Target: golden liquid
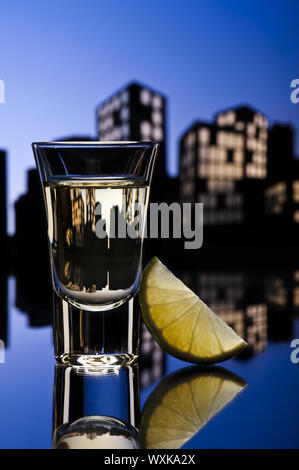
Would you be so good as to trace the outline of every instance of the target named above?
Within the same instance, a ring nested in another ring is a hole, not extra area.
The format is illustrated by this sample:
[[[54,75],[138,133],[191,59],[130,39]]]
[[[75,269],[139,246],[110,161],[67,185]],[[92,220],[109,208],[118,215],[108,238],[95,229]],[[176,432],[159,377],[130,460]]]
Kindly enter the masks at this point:
[[[149,192],[149,187],[140,179],[122,177],[118,178],[89,178],[85,180],[77,179],[57,179],[44,185],[47,210],[51,262],[54,287],[60,296],[74,305],[85,310],[105,310],[119,305],[136,293],[138,287],[140,272],[140,265],[144,224]],[[121,215],[127,232],[122,239],[118,236],[113,216],[117,210]],[[99,238],[99,226],[104,234],[105,238]],[[136,238],[132,238],[129,234],[133,232],[135,227]],[[115,212],[110,213],[113,207]]]

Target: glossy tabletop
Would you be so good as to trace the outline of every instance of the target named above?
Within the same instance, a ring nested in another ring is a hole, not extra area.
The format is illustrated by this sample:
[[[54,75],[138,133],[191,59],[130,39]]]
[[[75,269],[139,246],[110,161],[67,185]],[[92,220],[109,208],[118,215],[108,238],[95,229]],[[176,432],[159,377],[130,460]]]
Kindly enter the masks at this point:
[[[104,416],[130,423],[129,429],[134,430],[134,445],[183,448],[299,448],[298,426],[299,412],[298,392],[299,378],[299,364],[293,342],[299,335],[299,271],[293,270],[281,272],[247,273],[240,271],[225,272],[215,271],[203,272],[192,269],[180,273],[182,280],[191,287],[249,343],[248,351],[243,355],[220,364],[222,369],[209,369],[194,367],[164,353],[154,342],[146,330],[142,328],[141,357],[138,366],[125,371],[110,371],[106,374],[81,375],[55,367],[50,308],[39,312],[32,297],[32,302],[22,301],[22,287],[16,277],[1,275],[0,417],[0,448],[40,449],[53,447],[53,434],[62,426],[58,440],[68,423],[78,420],[82,416]],[[97,447],[97,439],[91,439],[86,442]],[[163,440],[159,436],[162,427]],[[114,442],[106,445],[118,446]]]

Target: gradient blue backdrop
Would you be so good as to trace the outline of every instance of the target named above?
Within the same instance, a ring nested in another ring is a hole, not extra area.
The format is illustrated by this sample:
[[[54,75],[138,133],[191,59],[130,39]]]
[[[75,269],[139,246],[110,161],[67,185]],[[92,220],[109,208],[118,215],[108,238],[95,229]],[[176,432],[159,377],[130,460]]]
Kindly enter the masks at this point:
[[[177,140],[184,129],[197,117],[209,121],[218,110],[242,103],[249,103],[267,114],[271,121],[292,122],[299,130],[299,106],[290,102],[290,81],[299,77],[298,1],[236,0],[76,0],[0,0],[0,79],[4,80],[6,88],[6,104],[0,104],[0,146],[9,150],[9,164],[8,168],[10,205],[25,189],[25,170],[34,165],[30,143],[37,140],[48,140],[78,133],[95,135],[95,106],[113,92],[132,79],[136,79],[165,93],[169,99],[168,128],[169,170],[173,175],[177,170]],[[13,214],[11,210],[9,229],[13,231]],[[299,148],[297,139],[296,150],[298,154]]]

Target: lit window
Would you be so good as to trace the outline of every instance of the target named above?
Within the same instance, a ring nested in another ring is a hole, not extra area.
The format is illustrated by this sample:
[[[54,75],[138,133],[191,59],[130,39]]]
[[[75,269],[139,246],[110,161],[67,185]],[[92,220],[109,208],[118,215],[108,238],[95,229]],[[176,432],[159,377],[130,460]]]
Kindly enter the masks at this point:
[[[120,127],[115,127],[113,131],[113,140],[117,140],[116,141],[121,139],[122,134],[121,129]]]
[[[297,286],[293,291],[293,299],[294,305],[295,307],[299,307],[299,289]]]
[[[241,150],[244,146],[244,140],[243,135],[237,135],[235,138],[235,144],[237,148],[238,146]]]
[[[217,313],[218,311],[220,317],[228,324],[229,324],[239,336],[244,337],[245,333],[244,314],[242,310],[228,310],[224,309],[222,310],[217,310]]]
[[[217,131],[217,144],[220,146],[224,146],[225,144],[225,133],[223,131],[219,131],[218,133]]]
[[[190,132],[190,134],[189,132],[186,138],[186,142],[188,147],[192,147],[195,143],[195,136],[194,132]]]
[[[252,123],[248,123],[247,126],[247,132],[248,136],[250,136],[254,137],[256,133],[256,126]]]
[[[215,180],[211,180],[207,182],[207,187],[209,191],[220,192],[232,192],[234,188],[234,182],[232,181]]]
[[[225,123],[225,115],[221,114],[219,115],[218,115],[217,119],[217,123],[220,127],[224,125]]]
[[[251,151],[255,151],[257,148],[257,143],[256,139],[255,139],[251,137],[247,139],[247,149]]]
[[[210,140],[210,132],[208,128],[201,128],[199,131],[199,139],[200,143],[204,144],[208,144]]]
[[[142,121],[140,125],[140,130],[142,138],[146,140],[151,138],[151,133],[152,129],[151,124],[147,121]]]
[[[218,148],[217,157],[219,161],[224,162],[226,161],[226,157],[227,153],[225,149],[221,148]]]
[[[209,160],[210,158],[210,148],[208,147],[201,147],[200,149],[199,147],[198,153],[199,159],[205,160]]]
[[[152,101],[152,106],[156,109],[161,108],[162,106],[162,98],[158,95],[154,95]]]
[[[265,192],[266,212],[269,214],[281,214],[283,211],[287,196],[286,195],[286,185],[284,182],[280,182],[268,188]],[[294,219],[295,221],[295,214]]]
[[[122,107],[120,111],[120,117],[122,121],[125,121],[129,119],[129,108],[127,107]]]
[[[297,180],[293,182],[293,198],[294,202],[299,203],[299,180]]]
[[[255,123],[261,128],[267,128],[268,122],[266,118],[266,117],[259,113],[256,113],[254,117],[254,123]]]
[[[116,96],[115,99],[114,97],[111,103],[111,107],[113,111],[118,110],[120,107],[120,98]]]
[[[152,114],[152,122],[155,124],[161,124],[162,122],[162,113],[159,111],[153,111]]]
[[[243,162],[243,159],[244,155],[242,151],[240,150],[236,150],[234,153],[234,161],[239,164]]]
[[[231,111],[229,111],[226,115],[226,121],[228,125],[233,125],[235,122],[236,117],[235,112]]]
[[[211,146],[210,149],[210,160],[214,162],[217,161],[218,153],[218,148],[214,146]]]
[[[245,124],[243,122],[239,121],[240,122],[236,122],[235,125],[235,129],[240,131],[244,130],[245,126]]]
[[[121,101],[123,104],[127,104],[129,100],[129,96],[128,91],[127,92],[126,90],[122,92],[121,95]]]
[[[112,106],[110,101],[106,103],[106,112],[107,114],[111,114],[113,110],[112,111]]]
[[[108,129],[113,127],[114,122],[112,116],[110,116],[106,118],[105,129]]]
[[[261,151],[265,151],[267,150],[267,146],[265,141],[261,139],[259,139],[256,143],[256,150],[260,151],[263,152]]]
[[[141,89],[140,92],[140,102],[144,105],[149,105],[151,100],[151,93],[146,89]]]
[[[234,111],[228,111],[228,112],[218,115],[217,120],[217,124],[220,126],[231,126],[235,123],[236,117],[236,115]]]
[[[246,339],[248,343],[253,349],[254,352],[260,352],[266,347],[267,343],[267,306],[263,304],[248,306],[246,310],[247,317],[250,319],[250,323],[247,329],[247,335]]]
[[[105,131],[106,127],[106,121],[105,119],[101,119],[99,124],[100,130],[101,132]]]
[[[161,127],[154,127],[153,130],[153,139],[159,141],[161,141],[163,138],[163,131]]]

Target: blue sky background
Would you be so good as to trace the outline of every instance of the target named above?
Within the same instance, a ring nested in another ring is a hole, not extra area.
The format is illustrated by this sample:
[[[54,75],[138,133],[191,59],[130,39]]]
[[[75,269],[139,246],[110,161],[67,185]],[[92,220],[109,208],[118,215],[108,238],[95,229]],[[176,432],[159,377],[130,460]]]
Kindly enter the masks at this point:
[[[127,82],[136,79],[166,94],[168,98],[168,142],[169,154],[168,169],[174,175],[177,168],[177,142],[182,131],[195,119],[211,120],[218,110],[246,102],[266,113],[271,121],[291,122],[299,131],[299,106],[290,102],[290,81],[299,77],[299,52],[298,29],[299,3],[295,0],[241,0],[149,0],[42,0],[0,0],[0,79],[4,80],[6,88],[6,103],[0,105],[0,147],[9,151],[8,175],[10,208],[18,196],[25,191],[26,179],[25,171],[34,165],[30,143],[39,140],[48,140],[73,134],[95,135],[95,106]],[[10,214],[9,229],[13,231],[13,213]],[[299,154],[298,137],[295,152]]]

